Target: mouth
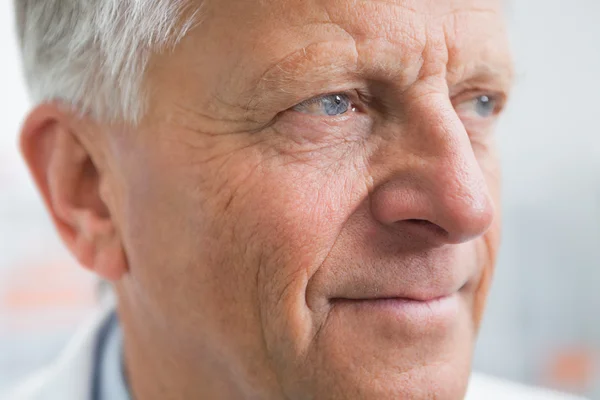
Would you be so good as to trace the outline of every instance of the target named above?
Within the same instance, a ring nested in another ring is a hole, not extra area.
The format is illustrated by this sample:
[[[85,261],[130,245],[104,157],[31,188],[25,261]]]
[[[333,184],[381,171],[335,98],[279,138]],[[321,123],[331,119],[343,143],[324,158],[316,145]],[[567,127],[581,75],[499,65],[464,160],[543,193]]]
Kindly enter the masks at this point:
[[[474,289],[477,285],[479,273],[468,265],[461,263],[452,254],[437,260],[419,260],[377,269],[361,268],[353,269],[350,274],[335,282],[327,294],[314,303],[314,309],[323,311],[347,320],[350,324],[358,323],[358,326],[378,326],[388,331],[420,332],[425,335],[456,328],[456,324],[465,319],[468,314]]]
[[[403,297],[345,298],[330,298],[331,305],[338,310],[351,313],[365,319],[374,319],[379,322],[384,321],[392,321],[417,327],[450,326],[457,318],[460,308],[460,290],[452,293],[436,297],[425,297],[421,298]]]
[[[365,294],[353,296],[341,296],[330,298],[330,302],[334,304],[339,303],[343,303],[380,302],[394,302],[419,305],[432,305],[456,296],[468,289],[470,281],[464,281],[461,285],[456,286],[452,289],[447,291],[431,290],[415,291],[409,294],[397,294],[393,292],[389,294],[372,294],[378,291],[371,291],[371,295]],[[364,290],[368,293],[370,291]]]

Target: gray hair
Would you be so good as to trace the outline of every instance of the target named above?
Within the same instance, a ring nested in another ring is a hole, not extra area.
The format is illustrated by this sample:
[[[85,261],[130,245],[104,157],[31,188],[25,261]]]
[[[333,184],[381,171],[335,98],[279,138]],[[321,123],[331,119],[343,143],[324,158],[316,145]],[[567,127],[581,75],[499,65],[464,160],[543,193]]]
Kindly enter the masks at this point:
[[[58,100],[98,119],[118,120],[133,123],[138,122],[144,112],[145,100],[143,87],[144,73],[151,55],[175,45],[194,25],[197,12],[185,8],[190,0],[15,0],[18,34],[21,46],[25,75],[32,99],[37,103]]]

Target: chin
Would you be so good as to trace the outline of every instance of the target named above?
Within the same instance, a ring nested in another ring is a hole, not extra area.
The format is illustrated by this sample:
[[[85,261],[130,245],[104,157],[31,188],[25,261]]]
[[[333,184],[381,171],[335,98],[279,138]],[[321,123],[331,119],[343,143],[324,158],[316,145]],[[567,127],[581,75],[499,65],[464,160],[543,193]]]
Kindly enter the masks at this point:
[[[460,400],[464,399],[470,374],[470,360],[468,356],[460,359],[448,360],[441,360],[436,363],[424,365],[414,365],[409,369],[388,366],[384,368],[373,366],[369,363],[349,365],[344,366],[340,369],[324,368],[325,373],[319,378],[318,383],[311,398],[320,399],[382,400],[386,399],[395,400]],[[297,398],[306,398],[306,387],[304,387],[304,395]]]
[[[312,383],[303,382],[305,394],[307,385],[314,387],[315,399],[415,399],[458,400],[464,397],[469,380],[475,336],[470,308],[460,302],[454,313],[446,313],[428,323],[418,319],[399,317],[397,310],[348,307],[339,307],[331,313],[326,324],[316,337],[305,367]]]

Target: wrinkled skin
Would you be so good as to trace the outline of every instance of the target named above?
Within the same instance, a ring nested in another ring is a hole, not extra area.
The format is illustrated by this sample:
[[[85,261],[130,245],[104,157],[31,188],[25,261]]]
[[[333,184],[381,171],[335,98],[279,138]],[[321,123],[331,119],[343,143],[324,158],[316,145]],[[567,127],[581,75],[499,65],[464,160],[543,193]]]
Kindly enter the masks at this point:
[[[494,266],[499,236],[499,172],[492,131],[511,87],[511,64],[504,31],[502,2],[493,0],[308,0],[218,0],[205,3],[201,22],[173,51],[152,57],[146,81],[148,112],[138,127],[103,123],[45,104],[32,113],[24,129],[22,147],[64,241],[83,264],[115,283],[125,338],[126,365],[132,391],[137,399],[461,399],[466,389],[473,347]],[[447,295],[454,299],[450,311],[404,314],[382,306],[386,298],[430,301]],[[337,117],[324,114],[321,102],[297,104],[327,94],[342,94],[352,105]],[[489,115],[479,109],[478,97],[494,99]]]

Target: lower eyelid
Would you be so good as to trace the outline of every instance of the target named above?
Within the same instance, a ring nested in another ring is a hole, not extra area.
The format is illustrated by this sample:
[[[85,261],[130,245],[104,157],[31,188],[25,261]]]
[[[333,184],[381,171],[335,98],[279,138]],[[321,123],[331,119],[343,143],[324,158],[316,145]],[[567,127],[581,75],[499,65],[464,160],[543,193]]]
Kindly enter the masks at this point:
[[[349,111],[342,114],[332,116],[324,115],[317,115],[304,113],[292,110],[280,114],[279,121],[285,124],[292,124],[289,126],[302,127],[301,129],[309,129],[326,131],[332,129],[345,129],[346,124],[354,124],[353,120],[358,117],[357,123],[362,124],[358,121],[363,121],[366,115]]]
[[[342,114],[331,116],[324,114],[310,114],[291,110],[292,114],[298,114],[291,118],[300,118],[304,121],[310,121],[307,123],[318,124],[329,124],[331,125],[345,123],[348,119],[352,118],[352,112],[347,112]]]

